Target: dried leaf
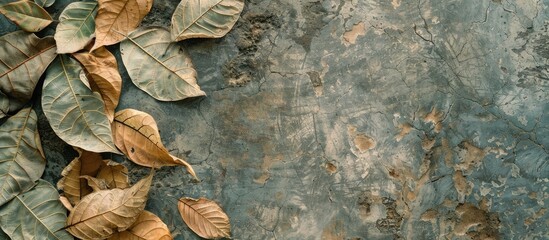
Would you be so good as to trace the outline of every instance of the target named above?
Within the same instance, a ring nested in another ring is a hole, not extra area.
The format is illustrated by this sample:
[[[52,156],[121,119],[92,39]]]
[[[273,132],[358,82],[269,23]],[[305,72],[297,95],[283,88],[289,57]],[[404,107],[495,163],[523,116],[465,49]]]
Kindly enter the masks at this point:
[[[42,108],[54,132],[64,141],[73,146],[78,147],[91,152],[106,152],[119,153],[116,149],[113,143],[111,128],[110,123],[104,111],[104,104],[99,94],[93,92],[85,86],[80,79],[80,73],[82,69],[76,61],[66,56],[60,55],[51,65],[47,70],[42,93]]]
[[[55,40],[51,37],[47,37],[40,39],[33,34],[22,31],[17,31],[0,37],[0,91],[4,93],[9,99],[10,103],[10,111],[16,111],[23,107],[31,98],[37,83],[41,76],[48,66],[54,59],[56,55]]]
[[[80,179],[83,179],[87,181],[87,185],[95,192],[96,191],[105,190],[109,189],[108,185],[104,179],[100,179],[88,176],[80,176]]]
[[[57,239],[61,240],[70,239],[74,239],[63,228],[67,217],[65,209],[59,200],[59,195],[56,189],[47,182],[40,179],[37,185],[29,191],[16,197],[0,209],[0,226],[5,233],[12,239]]]
[[[88,75],[89,80],[92,82],[92,90],[97,91],[100,93],[105,105],[105,111],[111,123],[113,121],[115,109],[118,105],[121,91],[122,79],[118,71],[118,66],[115,58],[113,54],[109,52],[106,48],[101,47],[91,53],[85,52],[72,54],[84,67]]]
[[[130,188],[124,189],[103,190],[94,192],[85,197],[74,207],[67,220],[67,224],[66,229],[74,236],[83,239],[105,239],[117,232],[126,230],[135,222],[144,209],[152,180],[153,173],[140,181]]]
[[[99,0],[99,9],[95,20],[96,26],[96,38],[95,43],[91,50],[92,51],[102,46],[115,44],[124,39],[126,35],[137,27],[145,16],[150,10],[152,6],[153,0]]]
[[[35,181],[39,179],[45,168],[46,163],[43,154],[37,127],[37,117],[34,111],[30,108],[24,108],[15,115],[9,118],[5,123],[0,126],[0,206],[4,204],[19,194],[33,187]]]
[[[193,67],[190,57],[178,44],[171,41],[169,32],[163,28],[157,27],[141,28],[133,32],[129,35],[127,40],[122,42],[120,46],[122,55],[122,59],[130,77],[135,85],[156,99],[163,101],[173,101],[180,100],[191,97],[201,96],[205,95],[196,82],[196,72]]]
[[[52,21],[51,17],[46,10],[34,2],[26,0],[22,0],[18,1],[5,4],[0,6],[0,12],[17,25],[22,29],[29,32],[36,32],[40,31],[49,25]]]
[[[34,0],[35,3],[42,7],[49,7],[55,3],[55,0]]]
[[[59,199],[62,204],[68,211],[72,211],[73,207],[68,198],[64,196],[60,196],[60,198]]]
[[[188,198],[180,198],[178,204],[178,209],[185,223],[198,235],[204,238],[210,239],[217,238],[230,238],[230,225],[228,216],[226,214],[217,203],[205,198],[196,199]]]
[[[96,2],[73,2],[65,8],[59,17],[59,24],[57,25],[54,37],[57,43],[57,53],[72,53],[82,49],[92,40],[95,30],[95,23],[94,19],[97,12],[98,6]]]
[[[177,7],[172,17],[171,36],[172,40],[176,41],[180,41],[191,38],[219,38],[224,36],[233,27],[244,7],[244,0],[182,0]]]
[[[9,111],[9,99],[6,95],[1,92],[0,93],[0,119],[3,118],[7,116]]]
[[[85,196],[92,192],[92,188],[88,187],[87,180],[79,178],[86,175],[90,176],[94,176],[97,174],[102,163],[102,159],[100,154],[90,152],[81,150],[78,150],[80,156],[71,161],[63,170],[61,174],[62,178],[58,181],[57,186],[58,190],[63,190],[65,197],[67,197],[72,205],[76,204]]]
[[[96,177],[105,180],[109,189],[118,188],[123,189],[129,187],[128,173],[128,169],[124,166],[118,163],[108,160],[104,160],[104,163]]]
[[[136,221],[128,230],[118,233],[116,233],[107,240],[171,240],[173,239],[168,228],[164,222],[158,217],[154,214],[144,210]]]
[[[113,134],[116,146],[131,160],[137,164],[144,166],[156,168],[164,166],[168,166],[183,165],[187,168],[188,172],[196,178],[194,171],[190,165],[183,160],[171,156],[162,143],[156,122],[152,116],[144,112],[132,109],[126,109],[116,113],[113,125]]]

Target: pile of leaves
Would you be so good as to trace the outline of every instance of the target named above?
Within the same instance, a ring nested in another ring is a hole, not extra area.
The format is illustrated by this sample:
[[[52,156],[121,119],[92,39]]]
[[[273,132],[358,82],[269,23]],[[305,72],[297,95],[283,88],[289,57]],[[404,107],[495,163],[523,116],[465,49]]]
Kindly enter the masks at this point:
[[[105,46],[119,44],[123,62],[133,83],[155,99],[162,101],[174,101],[205,95],[198,85],[191,58],[176,42],[191,38],[218,38],[223,36],[234,26],[243,8],[244,0],[182,0],[173,14],[170,28],[158,27],[138,27],[152,7],[152,0],[107,0],[72,2],[60,14],[54,36],[38,37],[34,34],[48,27],[54,21],[46,9],[56,0],[12,1],[0,0],[0,13],[17,25],[21,30],[0,36],[0,116],[3,120],[0,131],[0,239],[156,239],[173,239],[167,227],[155,214],[144,210],[155,169],[164,166],[184,166],[193,177],[197,177],[191,166],[184,160],[170,154],[163,145],[156,122],[150,114],[132,109],[116,110],[120,97],[122,82],[116,58]],[[63,171],[56,188],[40,178],[44,171],[46,162],[37,128],[37,116],[30,103],[39,98],[44,113],[51,127],[58,137],[75,148],[79,154]],[[194,232],[205,238],[231,237],[229,218],[215,202],[204,198],[196,199],[182,197],[178,202],[178,209],[183,219]],[[131,186],[128,180],[128,171],[125,166],[103,158],[101,153],[123,154],[134,163],[151,168],[151,174]],[[41,94],[34,94],[36,86],[42,86]]]

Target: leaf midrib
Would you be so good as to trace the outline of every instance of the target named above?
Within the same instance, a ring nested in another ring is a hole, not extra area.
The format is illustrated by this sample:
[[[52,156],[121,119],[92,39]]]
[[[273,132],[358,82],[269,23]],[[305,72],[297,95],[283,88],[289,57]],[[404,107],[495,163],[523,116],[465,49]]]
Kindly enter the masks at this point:
[[[195,24],[196,24],[198,20],[202,18],[205,14],[209,12],[215,7],[225,0],[219,0],[218,2],[214,4],[196,18],[192,20],[192,23],[190,24],[181,31],[178,35],[179,36],[180,36],[191,27]]]
[[[38,220],[44,228],[48,230],[49,233],[57,239],[59,239],[55,233],[50,230],[47,226],[27,205],[20,197],[19,195],[15,197],[17,198],[16,199],[20,201],[23,206],[34,216],[34,218]],[[50,200],[49,200],[47,201],[52,201]]]

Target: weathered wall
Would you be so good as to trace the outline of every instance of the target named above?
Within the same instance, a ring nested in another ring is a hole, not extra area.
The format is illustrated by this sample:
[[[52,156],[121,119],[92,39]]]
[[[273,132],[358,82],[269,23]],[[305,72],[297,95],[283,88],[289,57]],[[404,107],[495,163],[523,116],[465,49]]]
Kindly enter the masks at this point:
[[[258,0],[246,2],[246,8],[234,30],[222,39],[194,40],[181,43],[191,54],[199,75],[198,82],[209,96],[180,102],[158,102],[137,89],[129,80],[124,68],[120,66],[125,81],[120,109],[131,107],[148,112],[156,118],[165,144],[174,154],[189,159],[202,181],[193,183],[183,168],[164,168],[157,172],[147,208],[160,216],[169,226],[177,240],[198,238],[183,223],[176,209],[176,199],[182,196],[204,196],[219,202],[230,216],[234,239],[448,239],[549,239],[547,206],[549,202],[549,103],[549,33],[549,0],[482,0],[414,1],[326,0],[322,1]],[[71,156],[70,149],[60,144],[42,121],[42,137],[51,147],[45,150],[49,161],[45,178],[54,182]],[[152,12],[145,20],[145,25],[167,25],[178,0],[156,0]],[[142,176],[149,171],[126,162],[134,178]]]

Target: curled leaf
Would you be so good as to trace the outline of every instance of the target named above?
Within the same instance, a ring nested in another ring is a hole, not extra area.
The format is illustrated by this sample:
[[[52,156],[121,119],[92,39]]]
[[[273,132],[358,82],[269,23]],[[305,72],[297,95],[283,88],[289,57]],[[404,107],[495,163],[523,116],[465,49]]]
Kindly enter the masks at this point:
[[[113,143],[111,126],[104,110],[104,104],[99,94],[91,92],[80,79],[80,73],[82,69],[76,61],[64,55],[60,55],[52,64],[48,69],[46,75],[44,82],[42,96],[42,104],[43,110],[54,132],[64,141],[73,146],[78,147],[91,152],[108,152],[119,153]]]
[[[95,43],[91,50],[92,51],[102,46],[115,44],[124,39],[126,35],[137,27],[145,16],[150,10],[152,6],[152,0],[99,0],[99,9],[95,19],[96,29],[96,38]]]
[[[129,35],[127,40],[122,42],[120,46],[123,61],[134,84],[154,98],[163,101],[173,101],[180,100],[191,97],[201,96],[205,95],[196,82],[196,72],[193,67],[190,57],[177,43],[172,42],[168,31],[159,27],[153,27],[149,28],[141,28],[133,32]]]
[[[144,166],[156,168],[166,166],[184,165],[189,173],[196,178],[194,171],[190,165],[183,160],[170,155],[162,143],[156,122],[152,116],[144,112],[132,109],[126,109],[116,113],[113,125],[114,137],[116,146],[131,160],[137,164]]]
[[[188,198],[180,198],[178,204],[178,209],[184,221],[195,233],[201,237],[209,239],[218,238],[230,238],[230,225],[228,216],[226,214],[217,203],[205,198],[196,199]]]
[[[24,108],[15,115],[9,118],[5,123],[0,126],[0,206],[4,204],[19,194],[33,187],[35,181],[39,179],[45,168],[45,159],[43,155],[37,128],[37,117],[35,112],[30,108]]]
[[[80,176],[80,179],[84,179],[87,181],[87,185],[94,191],[107,190],[108,188],[109,190],[108,185],[104,179],[100,179],[84,175],[85,176]]]
[[[216,38],[223,37],[233,27],[244,7],[244,0],[181,0],[172,17],[171,36],[174,41],[180,41],[191,38]]]
[[[116,233],[107,240],[126,240],[130,239],[141,240],[169,240],[173,239],[168,228],[164,222],[158,217],[154,214],[147,211],[143,211],[139,217],[133,225],[127,230],[122,232]]]
[[[17,31],[0,37],[0,90],[9,98],[10,112],[18,110],[24,106],[31,98],[35,88],[41,76],[48,66],[54,59],[56,55],[55,40],[51,37],[46,37],[41,39],[32,33],[28,33],[23,31]]]
[[[83,197],[92,192],[92,190],[87,184],[86,180],[79,178],[82,176],[95,176],[99,170],[102,163],[102,159],[100,154],[94,153],[79,149],[75,149],[79,152],[79,156],[69,163],[63,170],[61,174],[62,178],[58,181],[57,186],[58,190],[63,190],[65,197],[67,197],[72,205],[77,204]]]
[[[97,12],[97,2],[72,2],[63,11],[59,17],[59,24],[57,25],[54,37],[57,43],[57,53],[72,53],[82,49],[92,40],[95,30],[95,23],[94,19]]]
[[[109,189],[118,188],[123,189],[129,187],[128,170],[125,166],[115,162],[109,160],[105,160],[99,172],[96,177],[105,181]]]
[[[13,22],[24,30],[30,32],[37,32],[42,30],[52,22],[52,19],[48,12],[40,6],[34,2],[26,0],[21,0],[14,2],[8,3],[0,6],[0,12]]]
[[[99,92],[103,100],[107,116],[111,122],[113,121],[115,109],[118,105],[121,91],[122,79],[118,71],[118,66],[115,58],[113,54],[109,52],[106,48],[101,47],[90,53],[86,52],[72,54],[84,67],[89,79],[92,90]]]
[[[83,239],[105,239],[117,232],[126,230],[135,222],[144,209],[152,180],[153,173],[138,182],[130,188],[124,189],[103,190],[94,192],[85,197],[75,206],[68,217],[66,229],[74,236]]]
[[[65,209],[59,200],[59,195],[56,189],[47,182],[39,179],[37,185],[29,191],[16,197],[0,209],[0,226],[5,233],[12,239],[57,239],[61,240],[70,239],[74,239],[63,228],[67,217]]]

